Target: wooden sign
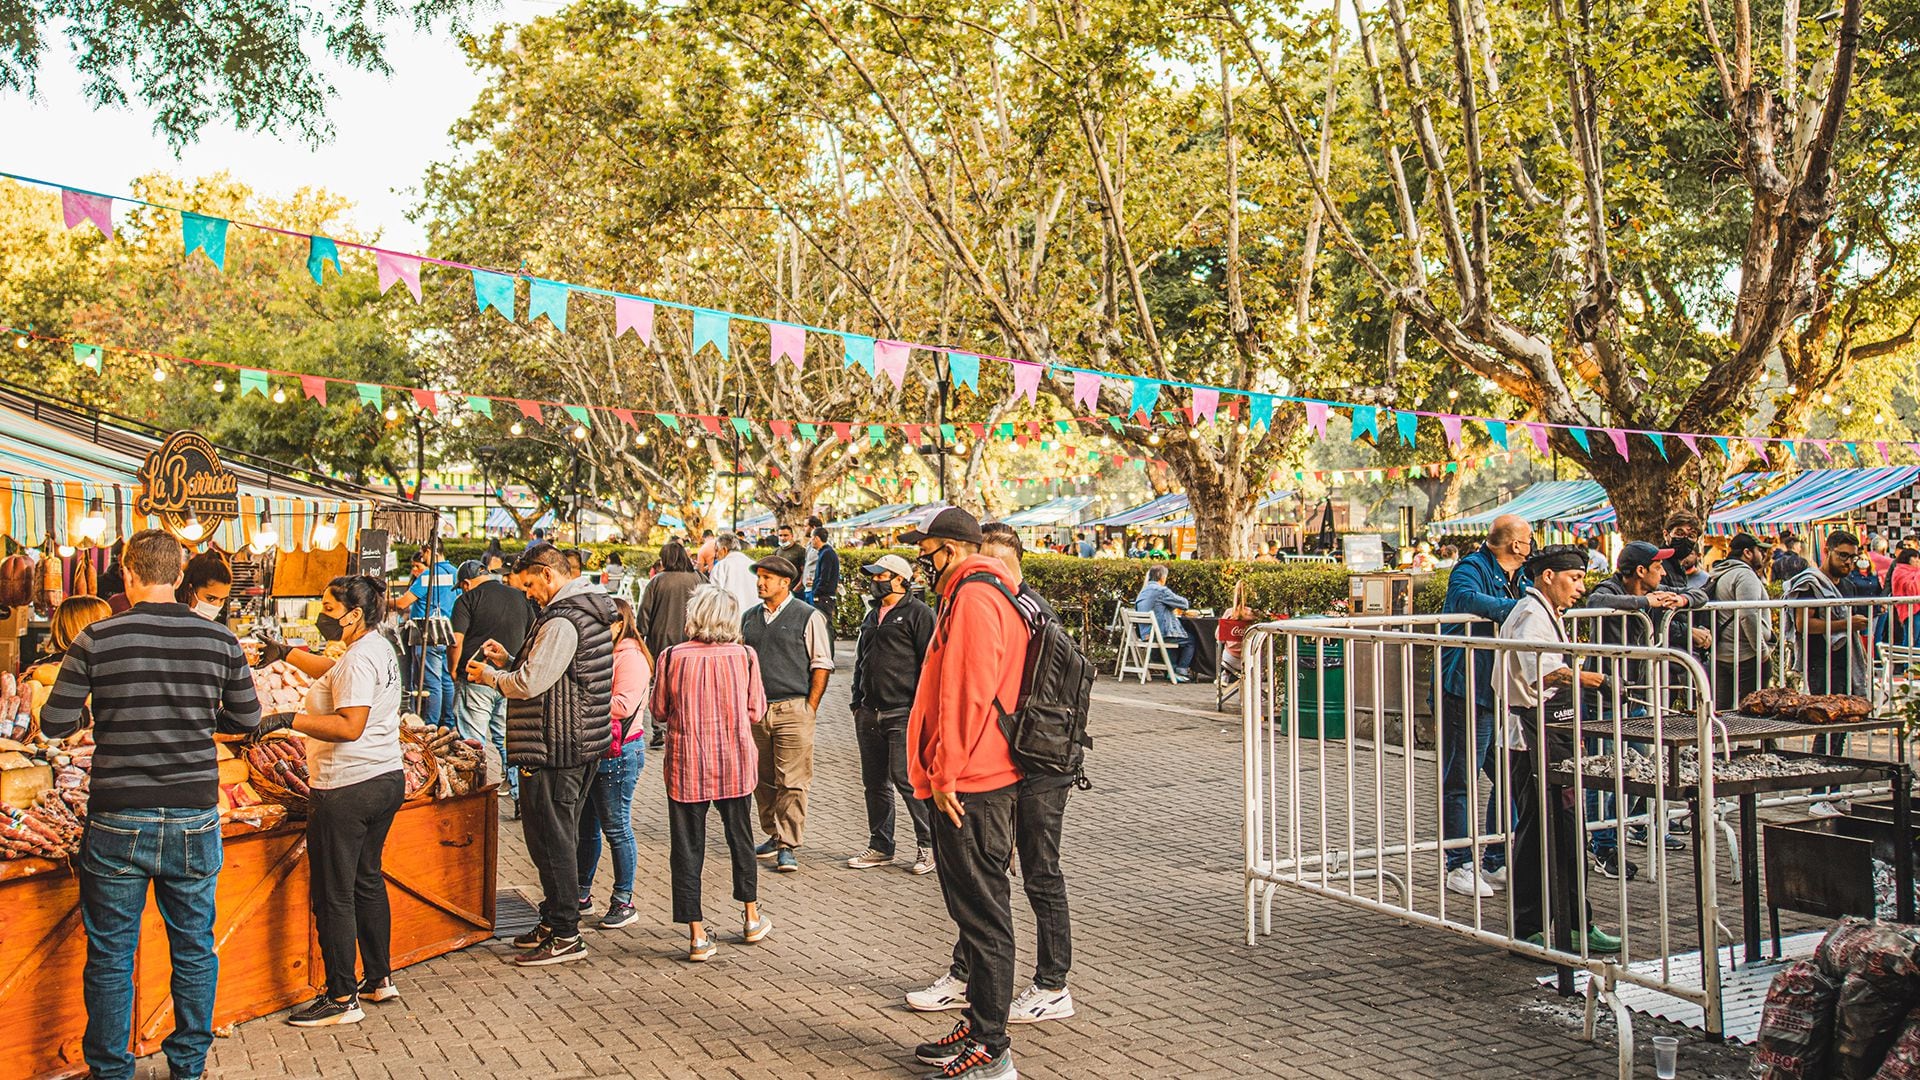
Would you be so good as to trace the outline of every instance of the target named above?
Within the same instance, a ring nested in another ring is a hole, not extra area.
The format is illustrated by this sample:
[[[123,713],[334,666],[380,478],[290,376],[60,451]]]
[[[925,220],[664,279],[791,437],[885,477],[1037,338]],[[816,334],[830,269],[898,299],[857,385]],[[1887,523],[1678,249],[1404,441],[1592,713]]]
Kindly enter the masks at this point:
[[[135,513],[158,517],[169,531],[196,541],[238,516],[237,477],[223,467],[212,444],[197,432],[174,432],[146,459],[138,474],[142,485],[135,501]]]

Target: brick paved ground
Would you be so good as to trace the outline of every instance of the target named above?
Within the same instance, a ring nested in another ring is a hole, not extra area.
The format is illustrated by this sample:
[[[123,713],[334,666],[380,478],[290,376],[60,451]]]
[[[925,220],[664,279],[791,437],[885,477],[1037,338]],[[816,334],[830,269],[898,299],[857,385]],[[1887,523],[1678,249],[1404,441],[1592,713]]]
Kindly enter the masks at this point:
[[[1212,716],[1212,687],[1118,686],[1104,679],[1096,689],[1095,791],[1075,795],[1068,814],[1065,859],[1075,918],[1075,1020],[1014,1028],[1017,1064],[1030,1077],[1524,1077],[1612,1075],[1611,1033],[1597,1046],[1580,1041],[1576,1009],[1533,987],[1536,968],[1489,949],[1286,890],[1275,903],[1275,935],[1245,946],[1240,869],[1240,741],[1237,718]],[[216,1045],[211,1074],[223,1077],[755,1077],[912,1076],[910,1043],[944,1032],[953,1015],[921,1016],[903,1009],[901,993],[938,973],[952,941],[934,878],[914,879],[901,868],[855,872],[843,867],[865,837],[844,679],[832,683],[819,728],[816,780],[801,874],[761,876],[761,900],[778,925],[767,944],[747,948],[723,933],[720,957],[705,966],[684,963],[685,930],[668,922],[664,796],[657,767],[647,768],[635,800],[643,921],[624,931],[592,934],[589,961],[526,971],[503,966],[510,949],[496,942],[401,972],[402,1003],[368,1007],[368,1021],[354,1028],[299,1031],[270,1018],[243,1025]],[[1746,1076],[1747,1054],[1684,1039],[1682,1076]],[[516,822],[503,822],[501,888],[535,891]],[[707,865],[708,912],[721,930],[734,928],[722,847]],[[1031,916],[1015,891],[1022,979],[1032,974]],[[1641,1044],[1660,1027],[1641,1017]]]

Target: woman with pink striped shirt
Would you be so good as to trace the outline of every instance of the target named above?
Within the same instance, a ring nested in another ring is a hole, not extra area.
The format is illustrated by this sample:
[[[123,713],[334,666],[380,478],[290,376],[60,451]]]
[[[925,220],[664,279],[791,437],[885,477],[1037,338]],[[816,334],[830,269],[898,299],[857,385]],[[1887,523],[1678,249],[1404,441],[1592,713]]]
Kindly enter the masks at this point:
[[[753,848],[751,795],[758,781],[758,758],[750,727],[767,711],[756,652],[740,642],[740,614],[736,600],[722,588],[705,584],[694,590],[687,604],[686,640],[663,651],[656,661],[650,709],[665,730],[665,775],[669,804],[673,920],[690,925],[689,961],[711,960],[717,947],[706,933],[701,901],[701,875],[706,852],[706,823],[709,806],[718,809],[731,856],[734,898],[744,904],[742,940],[748,944],[763,940],[773,928],[771,919],[760,914],[757,903],[757,865]]]

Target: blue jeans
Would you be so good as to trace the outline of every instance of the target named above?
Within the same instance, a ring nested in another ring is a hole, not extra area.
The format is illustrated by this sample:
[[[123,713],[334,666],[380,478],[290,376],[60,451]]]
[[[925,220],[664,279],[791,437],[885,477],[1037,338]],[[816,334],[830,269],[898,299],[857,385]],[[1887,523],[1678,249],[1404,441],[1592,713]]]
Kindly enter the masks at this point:
[[[1586,821],[1590,823],[1614,818],[1614,797],[1611,778],[1586,779]],[[1592,832],[1588,842],[1588,848],[1596,854],[1618,850],[1618,833],[1615,826],[1610,825]],[[1610,754],[1613,750],[1613,739],[1586,737],[1587,753]],[[1633,817],[1645,812],[1646,800],[1640,796],[1629,796],[1626,816]],[[1602,698],[1598,721],[1608,729],[1612,726],[1610,699]],[[1626,710],[1627,718],[1642,718],[1649,714],[1645,706],[1629,704]],[[1628,740],[1627,747],[1645,754],[1652,754],[1652,743]],[[1645,825],[1635,827],[1644,830]]]
[[[124,810],[95,809],[88,819],[79,860],[80,894],[88,947],[83,979],[88,1021],[83,1041],[84,1057],[95,1078],[127,1080],[135,1075],[135,1060],[128,1048],[134,1024],[134,963],[150,882],[166,929],[172,967],[171,986],[175,1027],[162,1046],[174,1077],[199,1077],[211,1045],[218,967],[214,946],[215,890],[223,853],[217,809],[156,808]]]
[[[421,715],[426,724],[440,726],[456,726],[455,687],[449,668],[448,650],[446,646],[428,646],[415,649],[410,671],[418,666],[420,652],[424,650],[426,662],[423,688],[426,692]]]
[[[478,683],[461,681],[457,690],[456,726],[463,738],[475,739],[484,745],[491,743],[496,750],[509,792],[517,801],[519,794],[518,770],[508,765],[506,759],[506,701],[498,689]]]
[[[1491,745],[1496,724],[1491,698],[1484,702],[1475,720],[1470,744],[1467,735],[1468,704],[1466,699],[1443,693],[1441,702],[1444,724],[1442,834],[1447,841],[1470,836],[1472,815],[1468,802],[1468,780],[1477,767],[1487,778],[1483,834],[1490,835],[1508,831],[1498,820],[1497,764]],[[1482,867],[1489,872],[1506,865],[1504,843],[1488,843],[1481,848]],[[1471,846],[1446,850],[1445,863],[1448,871],[1469,864],[1473,856]]]
[[[645,737],[628,742],[618,757],[602,759],[581,813],[577,854],[581,900],[588,898],[601,852],[603,835],[611,851],[614,868],[614,883],[611,895],[612,904],[632,903],[637,861],[637,846],[631,824],[631,808],[634,789],[645,762]]]

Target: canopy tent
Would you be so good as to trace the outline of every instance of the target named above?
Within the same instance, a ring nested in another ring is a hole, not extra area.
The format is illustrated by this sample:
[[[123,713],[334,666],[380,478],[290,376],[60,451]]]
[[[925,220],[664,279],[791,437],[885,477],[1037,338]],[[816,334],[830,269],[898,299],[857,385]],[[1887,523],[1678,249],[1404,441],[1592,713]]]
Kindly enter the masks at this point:
[[[776,524],[777,515],[770,509],[734,523],[732,531],[739,533],[761,530],[771,528]]]
[[[1000,519],[1001,523],[1017,528],[1058,526],[1075,524],[1075,519],[1095,501],[1096,496],[1060,496],[1007,515]]]
[[[496,505],[490,509],[484,527],[489,534],[518,535],[518,526],[514,517],[506,508]],[[535,521],[530,528],[544,530],[550,530],[558,523],[554,511],[548,510]]]
[[[1779,474],[1771,472],[1748,472],[1727,477],[1723,482],[1715,506],[1715,511],[1730,507],[1776,478]],[[1569,517],[1553,519],[1553,523],[1568,529],[1577,535],[1595,535],[1616,528],[1617,512],[1610,504],[1598,509]]]
[[[1127,527],[1160,522],[1164,519],[1180,514],[1188,509],[1189,501],[1185,493],[1170,493],[1155,498],[1145,503],[1082,524],[1092,527]]]
[[[1808,525],[1860,514],[1881,501],[1907,492],[1920,482],[1920,466],[1889,466],[1806,471],[1795,476],[1778,490],[1747,503],[1715,512],[1709,518],[1709,530],[1727,532],[1742,529],[1770,529],[1791,525]]]
[[[0,388],[0,533],[23,545],[109,545],[159,521],[133,510],[141,485],[139,470],[165,436],[145,433],[23,390]],[[360,529],[371,526],[377,500],[371,493],[349,485],[298,481],[256,459],[221,449],[222,463],[238,480],[238,514],[215,528],[207,540],[226,551],[236,551],[271,531],[281,549],[331,548],[351,542]]]
[[[1608,496],[1600,483],[1590,480],[1539,481],[1515,497],[1490,509],[1429,525],[1429,529],[1442,534],[1467,535],[1486,532],[1497,518],[1511,514],[1533,523],[1557,521],[1596,511],[1607,502]]]
[[[1261,498],[1256,508],[1256,513],[1266,510],[1278,504],[1295,496],[1296,492],[1289,490],[1282,490],[1273,492]],[[1194,514],[1190,513],[1181,518],[1163,523],[1165,527],[1180,528],[1193,527],[1196,520]]]
[[[891,516],[879,520],[867,522],[864,527],[878,531],[885,531],[915,527],[928,523],[937,512],[948,507],[950,504],[942,502],[904,506]]]
[[[902,512],[912,509],[914,504],[908,503],[892,503],[876,507],[852,516],[827,523],[828,529],[839,530],[870,528],[897,516]]]

